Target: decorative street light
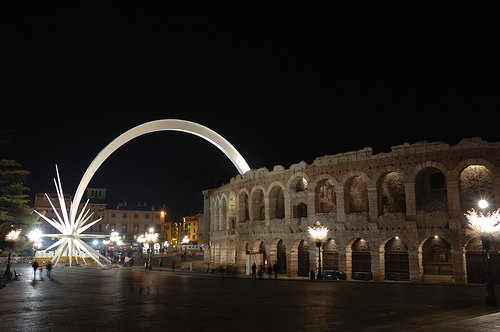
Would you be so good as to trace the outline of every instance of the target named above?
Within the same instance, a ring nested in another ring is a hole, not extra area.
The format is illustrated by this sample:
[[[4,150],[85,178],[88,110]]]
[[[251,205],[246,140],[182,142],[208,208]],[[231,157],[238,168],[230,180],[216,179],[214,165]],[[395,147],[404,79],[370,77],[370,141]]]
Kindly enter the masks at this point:
[[[18,229],[17,230],[13,229],[6,236],[6,241],[10,242],[8,258],[6,270],[4,274],[6,278],[10,279],[12,278],[12,274],[10,270],[11,254],[12,248],[14,243],[18,238],[22,230]]]
[[[326,242],[328,235],[329,229],[326,227],[321,225],[321,224],[318,220],[313,227],[308,227],[308,231],[313,239],[315,240],[317,248],[318,248],[318,270],[317,279],[322,279],[321,256],[321,247],[324,242]]]
[[[494,293],[494,285],[492,281],[490,261],[489,251],[491,247],[491,245],[497,243],[500,232],[500,208],[493,212],[488,212],[485,216],[483,212],[478,213],[473,209],[465,214],[470,227],[470,233],[474,236],[479,236],[482,242],[483,248],[485,251],[485,263],[486,285],[487,292],[485,304],[488,306],[498,306],[498,302]],[[477,204],[484,210],[489,204],[483,200]]]
[[[37,249],[41,249],[42,247],[42,232],[38,229],[34,229],[36,230],[31,231],[28,235],[29,240],[34,242],[33,246],[39,248]]]
[[[148,259],[148,263],[147,270],[151,269],[151,263],[153,247],[153,243],[157,241],[158,239],[159,234],[158,233],[154,233],[154,228],[150,228],[149,230],[150,231],[140,235],[137,239],[138,242],[143,243],[147,243],[148,245],[149,252]]]

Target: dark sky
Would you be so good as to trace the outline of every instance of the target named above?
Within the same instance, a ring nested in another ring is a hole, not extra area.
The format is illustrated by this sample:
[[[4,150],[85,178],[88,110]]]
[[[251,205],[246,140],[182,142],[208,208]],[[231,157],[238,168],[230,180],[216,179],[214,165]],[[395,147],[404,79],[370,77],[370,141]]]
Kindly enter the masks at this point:
[[[1,42],[1,128],[3,137],[13,137],[10,144],[0,146],[0,158],[13,158],[31,172],[29,183],[32,197],[37,192],[53,192],[54,163],[59,165],[65,192],[73,195],[80,178],[99,151],[118,135],[135,126],[151,120],[177,118],[198,122],[220,133],[239,150],[252,168],[285,166],[305,160],[310,162],[319,156],[373,147],[376,152],[390,151],[391,145],[439,140],[454,144],[464,137],[480,136],[489,141],[500,141],[494,121],[499,108],[498,8],[489,3],[408,3],[392,2],[345,5],[324,5],[302,2],[246,2],[241,3],[181,2],[157,5],[123,2],[46,5],[0,10]],[[122,147],[108,159],[93,178],[91,186],[107,187],[109,201],[145,202],[166,206],[172,217],[196,212],[202,208],[201,190],[218,186],[238,173],[232,164],[219,150],[200,138],[182,133],[164,132],[142,136]]]

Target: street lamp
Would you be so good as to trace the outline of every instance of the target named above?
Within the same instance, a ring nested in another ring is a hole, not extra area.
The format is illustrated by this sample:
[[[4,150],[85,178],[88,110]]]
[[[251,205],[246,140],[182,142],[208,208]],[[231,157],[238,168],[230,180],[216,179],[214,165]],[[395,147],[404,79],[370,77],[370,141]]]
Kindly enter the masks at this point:
[[[322,279],[321,256],[321,247],[323,243],[327,241],[328,233],[329,229],[326,227],[321,225],[321,224],[318,220],[313,227],[308,227],[308,231],[311,236],[315,241],[318,249],[318,270],[317,279]]]
[[[154,228],[150,228],[149,230],[150,231],[140,235],[137,239],[138,242],[143,243],[147,243],[149,248],[148,263],[147,269],[151,269],[151,265],[152,253],[153,246],[152,244],[158,240],[159,233],[154,233]]]
[[[498,306],[498,302],[494,293],[494,285],[492,281],[490,261],[489,251],[492,244],[495,244],[498,240],[500,228],[500,208],[493,212],[488,212],[485,216],[483,212],[478,213],[473,209],[465,214],[470,227],[470,233],[474,236],[479,236],[482,242],[483,248],[485,251],[485,263],[486,285],[487,292],[485,304],[488,306]],[[487,207],[489,203],[480,201],[478,205],[483,209]]]
[[[41,249],[42,247],[42,233],[39,229],[35,229],[35,230],[30,232],[28,235],[29,240],[34,242],[33,246],[39,248],[37,249]]]
[[[8,258],[6,270],[4,274],[6,278],[10,279],[12,278],[12,274],[10,270],[11,255],[11,251],[14,243],[18,238],[21,232],[22,231],[18,229],[16,230],[12,229],[6,236],[6,241],[10,242]]]

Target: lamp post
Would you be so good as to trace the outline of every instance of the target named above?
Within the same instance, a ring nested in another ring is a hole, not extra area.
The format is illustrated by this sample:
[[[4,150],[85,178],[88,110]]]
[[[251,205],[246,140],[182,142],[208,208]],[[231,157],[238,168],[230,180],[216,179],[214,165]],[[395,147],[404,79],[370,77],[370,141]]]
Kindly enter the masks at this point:
[[[326,227],[321,225],[321,224],[318,220],[313,227],[308,227],[308,231],[311,236],[315,241],[318,249],[318,268],[317,279],[322,279],[321,255],[321,247],[322,245],[327,239],[329,229]]]
[[[158,240],[159,233],[154,233],[154,229],[150,227],[149,232],[140,235],[137,239],[138,242],[143,243],[148,243],[149,250],[147,270],[151,269],[151,265],[152,255],[153,246],[152,244]]]
[[[470,227],[470,232],[475,236],[479,236],[482,242],[483,248],[485,251],[485,259],[486,291],[486,297],[485,304],[488,306],[498,306],[498,302],[494,293],[494,285],[492,281],[490,261],[489,251],[491,247],[491,245],[497,242],[500,229],[500,208],[493,212],[489,212],[485,215],[482,211],[478,213],[473,209],[465,214]],[[481,200],[478,205],[483,210],[487,208],[488,204],[485,200]]]
[[[6,241],[10,242],[8,258],[6,270],[4,274],[6,278],[11,279],[12,275],[11,270],[10,272],[11,254],[12,248],[14,243],[18,238],[21,232],[21,230],[16,230],[12,229],[6,236]]]

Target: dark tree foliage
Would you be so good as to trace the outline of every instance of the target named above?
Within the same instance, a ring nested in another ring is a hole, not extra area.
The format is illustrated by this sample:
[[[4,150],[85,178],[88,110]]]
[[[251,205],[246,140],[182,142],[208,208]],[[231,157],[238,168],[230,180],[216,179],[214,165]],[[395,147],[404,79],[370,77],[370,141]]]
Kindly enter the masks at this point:
[[[5,249],[9,246],[6,242],[5,235],[13,229],[21,229],[24,233],[29,230],[38,218],[31,212],[28,204],[29,200],[28,194],[25,194],[30,190],[25,185],[27,177],[30,172],[22,169],[20,164],[13,160],[2,159],[0,162],[0,248]],[[19,250],[25,245],[24,237],[21,237],[16,245]]]

